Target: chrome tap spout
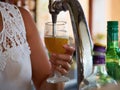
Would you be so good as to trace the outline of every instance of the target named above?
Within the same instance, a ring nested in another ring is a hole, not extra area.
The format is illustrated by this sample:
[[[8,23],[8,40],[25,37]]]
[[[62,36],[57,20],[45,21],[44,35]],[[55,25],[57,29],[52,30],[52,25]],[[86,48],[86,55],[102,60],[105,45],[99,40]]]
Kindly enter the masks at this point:
[[[50,1],[49,4],[49,11],[54,18],[55,15],[55,19],[51,19],[54,21],[52,22],[56,22],[53,20],[57,20],[57,13],[58,15],[60,11],[64,11],[69,10],[71,20],[73,31],[74,36],[75,40],[76,55],[77,65],[77,77],[78,87],[79,85],[83,79],[84,78],[84,74],[89,73],[86,71],[85,73],[86,65],[88,64],[88,61],[91,65],[91,66],[88,68],[90,69],[92,65],[93,64],[91,64],[92,60],[91,49],[92,51],[93,45],[93,44],[90,33],[86,20],[83,10],[81,6],[81,5],[78,0],[48,0]],[[87,63],[87,64],[83,64],[86,63]]]

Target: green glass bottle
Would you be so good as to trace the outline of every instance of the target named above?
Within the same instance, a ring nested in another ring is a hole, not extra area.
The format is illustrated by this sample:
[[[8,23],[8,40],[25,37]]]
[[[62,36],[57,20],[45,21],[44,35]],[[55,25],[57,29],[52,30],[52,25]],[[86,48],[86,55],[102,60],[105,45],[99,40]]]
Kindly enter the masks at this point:
[[[115,79],[115,80],[120,81],[120,61],[119,52],[120,54],[119,50],[118,35],[118,21],[108,21],[107,24],[107,44],[106,59],[106,65],[108,74]]]

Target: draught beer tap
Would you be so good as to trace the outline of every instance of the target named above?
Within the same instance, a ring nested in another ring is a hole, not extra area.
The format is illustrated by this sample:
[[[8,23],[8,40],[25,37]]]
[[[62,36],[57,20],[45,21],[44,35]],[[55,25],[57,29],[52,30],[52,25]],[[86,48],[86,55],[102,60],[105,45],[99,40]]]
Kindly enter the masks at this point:
[[[86,20],[83,10],[78,0],[49,0],[49,11],[52,16],[52,22],[55,23],[56,23],[57,19],[57,15],[58,15],[60,11],[64,11],[69,10],[69,12],[71,20],[73,31],[74,36],[75,40],[76,55],[77,65],[77,74],[78,86],[84,77],[84,69],[86,69],[85,64],[84,66],[84,62],[89,64],[90,63],[91,65],[92,58],[91,51],[93,47],[93,44],[90,33]],[[85,59],[88,58],[89,60],[90,61],[83,60]],[[91,66],[88,68],[91,68],[92,64]]]

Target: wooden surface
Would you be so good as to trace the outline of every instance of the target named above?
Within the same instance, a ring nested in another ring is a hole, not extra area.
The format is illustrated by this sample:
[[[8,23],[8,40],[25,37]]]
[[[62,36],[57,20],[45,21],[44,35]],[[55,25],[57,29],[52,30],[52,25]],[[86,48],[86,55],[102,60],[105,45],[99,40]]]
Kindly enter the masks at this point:
[[[99,89],[96,90],[119,90],[120,90],[120,84],[116,85],[108,85]],[[97,89],[93,89],[95,90]]]

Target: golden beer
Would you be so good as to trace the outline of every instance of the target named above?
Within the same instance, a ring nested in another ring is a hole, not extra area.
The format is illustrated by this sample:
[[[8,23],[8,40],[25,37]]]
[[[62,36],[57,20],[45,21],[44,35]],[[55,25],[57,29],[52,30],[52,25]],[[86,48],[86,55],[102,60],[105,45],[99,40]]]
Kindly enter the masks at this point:
[[[59,53],[57,54],[65,53],[65,49],[63,47],[64,44],[68,44],[68,38],[56,37],[45,37],[45,41],[46,47],[50,53]]]

